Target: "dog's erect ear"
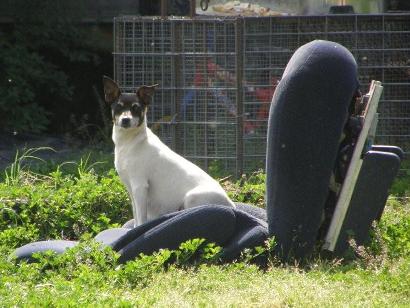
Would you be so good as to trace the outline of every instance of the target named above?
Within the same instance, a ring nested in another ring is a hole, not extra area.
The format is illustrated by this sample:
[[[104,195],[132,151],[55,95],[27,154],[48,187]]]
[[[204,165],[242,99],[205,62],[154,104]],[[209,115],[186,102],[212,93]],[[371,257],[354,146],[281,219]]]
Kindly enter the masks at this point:
[[[116,82],[106,76],[103,76],[104,93],[105,97],[105,101],[108,103],[112,103],[116,100],[117,100],[121,93],[121,92]]]
[[[154,84],[156,85],[146,86],[142,86],[138,89],[136,93],[138,97],[144,105],[148,106],[154,93],[155,89],[158,85],[159,84]]]

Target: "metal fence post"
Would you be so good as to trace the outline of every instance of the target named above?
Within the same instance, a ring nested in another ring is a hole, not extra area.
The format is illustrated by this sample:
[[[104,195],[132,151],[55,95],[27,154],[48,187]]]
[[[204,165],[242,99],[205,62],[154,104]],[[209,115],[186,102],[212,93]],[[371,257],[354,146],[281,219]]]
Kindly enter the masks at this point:
[[[244,119],[243,110],[243,85],[244,63],[244,55],[243,32],[244,23],[243,18],[240,17],[236,19],[235,36],[235,47],[236,53],[235,63],[236,71],[236,108],[237,110],[236,127],[236,177],[239,178],[243,173],[243,169],[244,167],[243,162],[244,156],[243,149],[244,151],[243,142],[243,123]]]
[[[171,123],[171,143],[173,148],[176,152],[180,153],[181,150],[180,145],[180,135],[179,131],[181,118],[180,117],[180,104],[182,100],[183,95],[182,91],[183,81],[183,77],[181,73],[182,69],[182,30],[182,26],[183,26],[181,21],[176,21],[178,22],[173,23],[173,31],[172,35],[173,39],[172,47],[173,59],[173,65],[174,73],[173,71],[174,82],[173,86],[174,90],[174,98],[173,103],[171,109],[171,114],[175,114],[177,115],[175,123]]]

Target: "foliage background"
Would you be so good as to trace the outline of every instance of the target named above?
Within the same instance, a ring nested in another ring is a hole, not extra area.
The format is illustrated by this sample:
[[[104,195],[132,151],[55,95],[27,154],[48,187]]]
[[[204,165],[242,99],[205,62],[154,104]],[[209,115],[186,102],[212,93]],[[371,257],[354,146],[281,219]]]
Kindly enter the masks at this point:
[[[0,129],[4,132],[49,132],[58,133],[72,129],[74,123],[85,119],[91,129],[97,124],[102,125],[100,108],[92,89],[94,85],[100,88],[102,74],[111,75],[112,69],[111,47],[106,44],[112,40],[108,37],[111,25],[107,26],[95,24],[89,26],[83,22],[86,11],[82,0],[65,1],[61,0],[15,0],[12,6],[12,21],[0,25],[0,66],[2,70],[0,77]]]

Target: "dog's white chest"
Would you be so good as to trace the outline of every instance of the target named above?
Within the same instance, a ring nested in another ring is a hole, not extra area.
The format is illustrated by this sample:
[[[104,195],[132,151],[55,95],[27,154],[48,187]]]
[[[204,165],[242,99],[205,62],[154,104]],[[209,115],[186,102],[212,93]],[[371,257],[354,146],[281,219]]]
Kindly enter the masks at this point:
[[[145,173],[146,169],[144,165],[146,163],[142,157],[144,156],[141,150],[138,149],[134,146],[118,146],[115,150],[115,167],[120,177],[124,182],[127,186],[132,185],[136,185],[140,182],[144,181]]]

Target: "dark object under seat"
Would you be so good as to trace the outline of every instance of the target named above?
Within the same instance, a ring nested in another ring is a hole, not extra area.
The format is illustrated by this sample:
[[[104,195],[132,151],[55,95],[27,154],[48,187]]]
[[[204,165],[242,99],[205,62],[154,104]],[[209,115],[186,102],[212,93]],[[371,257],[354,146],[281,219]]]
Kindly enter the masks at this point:
[[[254,206],[240,204],[237,209],[216,205],[208,205],[197,207],[166,215],[134,228],[116,228],[105,230],[98,234],[94,239],[105,245],[111,246],[114,250],[120,253],[119,263],[123,263],[136,257],[141,253],[150,254],[161,249],[176,249],[183,242],[193,238],[204,238],[208,241],[215,243],[223,248],[221,259],[226,262],[238,257],[243,249],[262,245],[268,236],[267,223],[257,217],[247,213],[243,209],[249,210]],[[27,244],[17,249],[14,253],[18,260],[35,261],[32,254],[51,250],[58,254],[63,253],[66,249],[74,247],[78,243],[74,241],[53,240],[55,241],[43,241]],[[264,210],[252,209],[251,213],[255,211],[262,215]]]
[[[203,206],[183,211],[177,215],[158,225],[148,230],[143,234],[119,250],[121,255],[120,259],[120,263],[133,259],[141,253],[149,254],[161,248],[176,249],[183,242],[193,238],[204,238],[221,246],[226,243],[235,231],[236,221],[234,210],[228,207],[218,206]]]
[[[19,260],[24,260],[30,262],[37,260],[32,255],[36,253],[40,253],[48,251],[52,251],[57,254],[61,254],[67,249],[75,247],[79,243],[75,241],[61,240],[52,240],[48,241],[40,241],[27,244],[21,247],[16,249],[13,254]]]

